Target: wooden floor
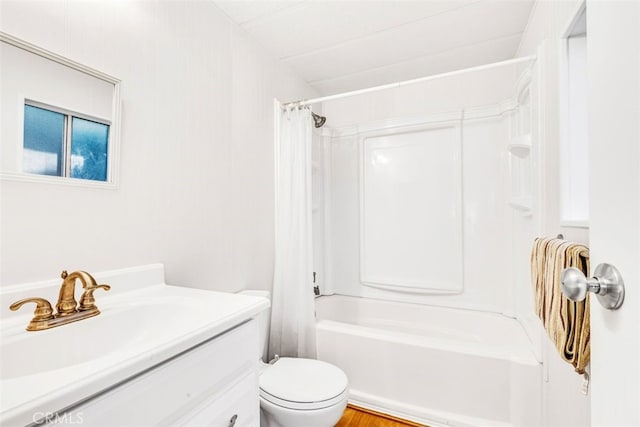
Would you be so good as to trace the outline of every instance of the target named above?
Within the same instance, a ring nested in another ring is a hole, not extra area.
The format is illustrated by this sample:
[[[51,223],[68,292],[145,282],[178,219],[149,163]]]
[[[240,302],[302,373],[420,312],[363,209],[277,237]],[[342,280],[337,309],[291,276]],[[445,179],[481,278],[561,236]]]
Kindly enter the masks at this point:
[[[339,422],[335,427],[425,427],[423,425],[400,419],[384,414],[379,413],[366,409],[348,405],[342,417]]]

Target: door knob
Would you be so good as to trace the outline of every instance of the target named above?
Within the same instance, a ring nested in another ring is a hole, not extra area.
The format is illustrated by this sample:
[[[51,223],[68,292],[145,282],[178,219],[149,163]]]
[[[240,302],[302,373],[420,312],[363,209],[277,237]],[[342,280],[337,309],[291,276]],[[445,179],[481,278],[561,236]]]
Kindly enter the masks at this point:
[[[590,278],[586,278],[582,271],[572,267],[564,269],[561,273],[561,289],[563,294],[569,299],[575,301],[582,301],[586,296],[587,292],[593,292],[597,297],[602,306],[611,310],[616,310],[623,304],[625,291],[624,290],[624,282],[618,270],[611,264],[602,263],[597,266],[594,272],[594,277]]]

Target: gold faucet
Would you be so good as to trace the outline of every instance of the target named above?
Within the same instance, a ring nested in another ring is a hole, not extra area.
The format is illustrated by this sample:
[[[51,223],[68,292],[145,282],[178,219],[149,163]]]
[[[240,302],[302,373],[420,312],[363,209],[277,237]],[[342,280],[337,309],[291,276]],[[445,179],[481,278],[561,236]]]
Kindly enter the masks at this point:
[[[28,298],[17,301],[10,305],[10,309],[14,311],[18,310],[22,305],[28,302],[32,302],[36,303],[36,308],[34,312],[34,316],[31,320],[26,329],[28,331],[34,331],[47,329],[73,322],[101,314],[95,303],[93,292],[97,289],[109,290],[111,286],[104,284],[98,285],[93,277],[88,273],[84,271],[76,271],[69,274],[64,270],[61,275],[63,282],[60,289],[58,301],[56,305],[57,313],[54,313],[51,304],[46,299],[40,298]],[[78,304],[75,298],[75,287],[76,279],[79,279],[82,283],[84,291]]]

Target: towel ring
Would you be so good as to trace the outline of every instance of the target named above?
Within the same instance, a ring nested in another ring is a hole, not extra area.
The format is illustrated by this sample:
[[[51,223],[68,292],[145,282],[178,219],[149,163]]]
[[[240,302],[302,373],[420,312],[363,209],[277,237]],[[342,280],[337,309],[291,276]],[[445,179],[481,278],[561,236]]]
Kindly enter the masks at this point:
[[[572,267],[564,269],[561,273],[561,289],[563,294],[569,299],[575,301],[581,301],[585,299],[587,292],[591,292],[595,293],[601,305],[610,310],[616,310],[622,306],[624,299],[625,292],[623,280],[618,270],[612,264],[602,263],[597,266],[594,272],[594,277],[590,278],[586,278],[582,271]]]

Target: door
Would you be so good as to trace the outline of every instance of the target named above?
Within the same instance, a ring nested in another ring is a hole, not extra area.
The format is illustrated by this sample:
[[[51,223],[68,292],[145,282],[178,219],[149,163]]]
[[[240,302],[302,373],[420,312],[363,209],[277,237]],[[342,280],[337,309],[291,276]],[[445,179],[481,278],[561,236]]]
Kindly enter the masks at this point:
[[[626,296],[623,306],[617,311],[606,311],[594,298],[591,305],[592,345],[591,421],[593,426],[640,426],[640,293],[640,48],[640,1],[611,1],[587,0],[588,56],[588,74],[590,209],[590,242],[592,271],[598,263],[607,262],[615,265],[622,274],[626,289]]]

